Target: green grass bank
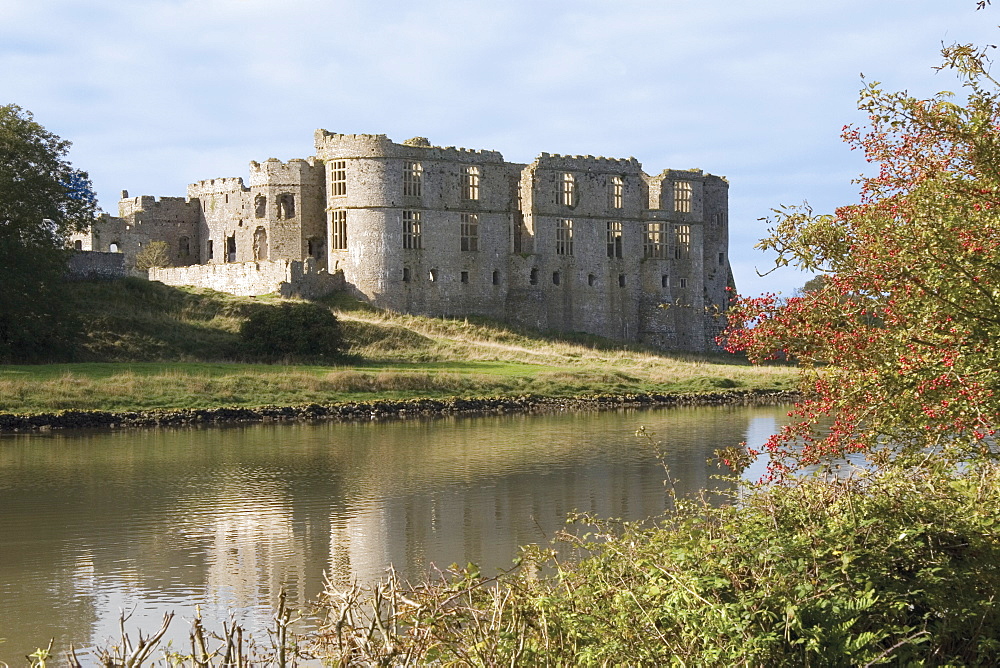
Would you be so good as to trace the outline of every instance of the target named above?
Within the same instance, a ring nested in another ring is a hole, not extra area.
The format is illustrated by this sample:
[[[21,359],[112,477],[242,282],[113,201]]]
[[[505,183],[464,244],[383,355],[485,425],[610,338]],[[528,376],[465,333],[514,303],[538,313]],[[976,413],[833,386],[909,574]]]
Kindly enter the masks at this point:
[[[278,301],[273,298],[238,297],[203,289],[170,287],[136,279],[71,283],[65,289],[76,319],[78,335],[72,363],[0,366],[0,414],[33,414],[66,411],[169,411],[239,407],[246,408],[461,397],[535,396],[565,398],[595,395],[651,395],[794,389],[797,374],[790,366],[754,367],[728,355],[669,354],[583,335],[558,337],[516,330],[479,319],[448,320],[382,312],[338,295],[323,302],[340,320],[345,354],[336,364],[261,364],[247,358],[240,345],[239,328],[252,309]]]

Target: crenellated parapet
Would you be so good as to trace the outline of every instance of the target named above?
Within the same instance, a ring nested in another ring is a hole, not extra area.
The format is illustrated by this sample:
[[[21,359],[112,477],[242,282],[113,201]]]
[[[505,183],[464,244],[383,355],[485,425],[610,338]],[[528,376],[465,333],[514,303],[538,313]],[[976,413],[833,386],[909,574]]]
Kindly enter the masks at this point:
[[[206,179],[189,184],[187,188],[187,194],[188,198],[194,198],[203,197],[207,195],[220,195],[245,192],[249,190],[242,177],[221,177],[223,178]]]
[[[325,160],[368,158],[407,158],[431,161],[444,161],[481,164],[504,163],[504,159],[500,151],[471,149],[452,146],[441,147],[431,145],[426,138],[415,138],[398,144],[383,134],[340,134],[318,129],[315,134],[316,155]]]
[[[158,219],[171,220],[186,220],[197,219],[198,211],[198,204],[184,197],[158,197],[143,195],[145,196],[127,197],[123,198],[118,202],[119,217],[124,218],[141,213],[146,213]]]
[[[596,157],[591,155],[572,155],[552,154],[543,151],[529,167],[536,169],[547,169],[603,173],[630,174],[639,174],[642,169],[641,163],[634,157],[625,158],[612,158],[600,156]]]
[[[307,159],[293,159],[283,162],[275,158],[270,158],[264,162],[250,161],[249,166],[249,181],[251,187],[272,186],[296,186],[305,185],[314,186],[322,183],[323,179],[322,165],[314,156]]]

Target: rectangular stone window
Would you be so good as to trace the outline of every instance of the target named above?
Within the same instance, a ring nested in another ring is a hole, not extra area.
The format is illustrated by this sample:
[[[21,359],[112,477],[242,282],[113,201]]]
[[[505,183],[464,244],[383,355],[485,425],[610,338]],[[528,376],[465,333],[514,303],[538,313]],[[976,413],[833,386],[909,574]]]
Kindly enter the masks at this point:
[[[404,163],[403,180],[403,195],[413,197],[422,197],[422,176],[423,172],[421,163],[408,161]]]
[[[688,181],[678,181],[674,183],[674,211],[682,213],[690,213],[692,209],[692,184]]]
[[[609,193],[610,205],[612,209],[623,209],[624,181],[621,176],[612,176],[610,183],[610,189]]]
[[[402,213],[402,247],[405,249],[422,249],[421,221],[421,213],[418,211],[404,211]]]
[[[331,212],[331,218],[330,241],[332,250],[347,250],[347,210],[340,209]]]
[[[572,207],[576,204],[576,184],[575,177],[570,173],[564,173],[562,176],[562,181],[560,195],[560,202],[563,206]]]
[[[346,161],[335,161],[331,163],[331,187],[330,191],[332,196],[342,196],[347,194]]]
[[[460,274],[460,282],[464,284],[468,284],[469,282],[469,272],[467,271],[461,271]]]
[[[407,282],[407,283],[411,281],[410,269],[406,267],[405,266],[402,270],[402,278],[403,282]]]
[[[682,289],[686,289],[688,286],[688,279],[686,278],[679,278],[678,281],[678,287]]]
[[[623,257],[622,242],[622,223],[618,221],[609,221],[607,224],[606,238],[607,242],[607,256],[610,258],[615,258],[619,259]]]
[[[686,225],[674,225],[674,259],[690,259],[690,226]]]
[[[214,256],[213,240],[207,240],[206,253],[207,259],[212,260]]]
[[[480,199],[480,171],[478,166],[464,166],[462,174],[462,199],[469,201],[476,201]]]
[[[570,219],[561,219],[557,221],[556,234],[556,252],[558,255],[573,256],[573,221]]]
[[[667,259],[668,242],[666,228],[666,224],[661,222],[654,222],[652,223],[646,223],[643,250],[643,257],[649,259]]]
[[[460,237],[461,251],[478,251],[478,236],[479,226],[478,215],[474,213],[461,213]]]

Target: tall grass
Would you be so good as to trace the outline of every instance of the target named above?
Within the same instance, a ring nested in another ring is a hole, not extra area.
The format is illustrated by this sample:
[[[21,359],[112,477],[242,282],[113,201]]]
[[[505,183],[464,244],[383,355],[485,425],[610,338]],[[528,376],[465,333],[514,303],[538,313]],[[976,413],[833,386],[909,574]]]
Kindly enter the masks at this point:
[[[794,384],[794,372],[787,367],[753,368],[736,358],[720,355],[666,354],[647,348],[577,334],[572,341],[549,335],[522,331],[483,319],[444,319],[382,312],[340,296],[323,301],[338,315],[346,348],[343,365],[327,366],[240,364],[239,326],[257,303],[274,299],[238,297],[203,289],[171,287],[133,279],[113,282],[82,282],[67,286],[67,299],[73,303],[84,334],[75,364],[0,367],[0,411],[24,413],[74,409],[123,410],[278,405],[411,397],[474,396],[526,393],[560,396],[601,393],[709,391],[730,388],[790,389]]]

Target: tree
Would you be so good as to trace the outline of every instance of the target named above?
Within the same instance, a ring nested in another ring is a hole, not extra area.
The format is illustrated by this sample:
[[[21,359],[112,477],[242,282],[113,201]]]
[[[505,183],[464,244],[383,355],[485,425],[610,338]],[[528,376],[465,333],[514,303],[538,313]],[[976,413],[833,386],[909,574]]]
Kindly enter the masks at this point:
[[[170,266],[169,247],[165,241],[151,241],[136,254],[135,265],[137,269],[144,270],[156,267],[165,267]]]
[[[768,444],[777,473],[795,464],[806,465],[863,452],[877,460],[910,461],[933,448],[938,457],[964,462],[988,455],[1000,413],[1000,150],[1000,87],[989,74],[985,51],[965,44],[944,48],[944,68],[957,72],[967,95],[964,104],[955,104],[953,93],[943,92],[927,100],[883,90],[876,81],[864,85],[859,107],[869,115],[867,127],[844,127],[844,139],[878,168],[874,175],[861,178],[860,202],[837,209],[833,215],[814,215],[806,208],[776,209],[769,235],[757,247],[777,251],[779,265],[791,264],[826,276],[820,287],[780,301],[775,295],[738,299],[729,314],[728,349],[745,352],[756,361],[785,354],[801,363],[809,393],[794,411],[795,421]]]
[[[65,159],[70,143],[45,130],[28,112],[13,104],[0,106],[0,361],[31,361],[45,358],[66,337],[65,319],[57,288],[64,275],[66,258],[65,239],[67,232],[84,228],[92,221],[97,209],[96,199],[87,174],[72,167]]]

